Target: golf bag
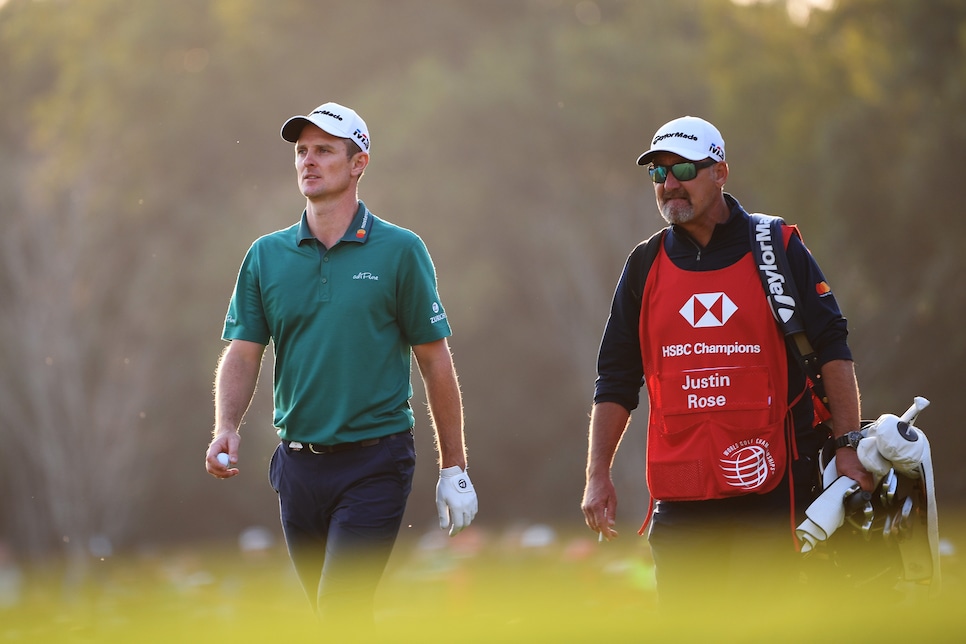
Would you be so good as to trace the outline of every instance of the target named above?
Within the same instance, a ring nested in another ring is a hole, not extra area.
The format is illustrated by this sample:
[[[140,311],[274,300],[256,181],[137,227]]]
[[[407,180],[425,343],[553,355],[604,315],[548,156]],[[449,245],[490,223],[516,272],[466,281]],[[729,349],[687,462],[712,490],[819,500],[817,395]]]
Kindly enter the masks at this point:
[[[930,446],[924,433],[912,424],[920,411],[930,402],[918,396],[913,404],[901,417],[886,413],[873,422],[864,422],[857,450],[862,465],[873,474],[876,485],[874,492],[863,491],[852,479],[837,476],[834,446],[829,441],[822,450],[820,465],[824,491],[806,510],[806,520],[797,527],[796,534],[802,543],[802,552],[807,556],[826,560],[837,577],[853,588],[872,588],[884,593],[893,590],[901,581],[927,587],[931,595],[938,593],[942,584],[938,548],[938,517]]]

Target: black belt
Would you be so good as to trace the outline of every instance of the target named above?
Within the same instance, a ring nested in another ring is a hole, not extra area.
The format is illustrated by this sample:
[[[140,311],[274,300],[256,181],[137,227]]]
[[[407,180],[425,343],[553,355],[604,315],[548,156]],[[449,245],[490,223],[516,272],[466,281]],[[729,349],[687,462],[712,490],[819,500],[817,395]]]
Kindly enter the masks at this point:
[[[398,435],[392,434],[388,436],[369,439],[353,442],[341,443],[330,445],[326,445],[315,443],[305,443],[297,441],[282,441],[290,451],[300,452],[304,450],[314,454],[327,454],[345,451],[354,449],[374,446],[378,444],[383,440]],[[407,432],[398,432],[401,434]]]

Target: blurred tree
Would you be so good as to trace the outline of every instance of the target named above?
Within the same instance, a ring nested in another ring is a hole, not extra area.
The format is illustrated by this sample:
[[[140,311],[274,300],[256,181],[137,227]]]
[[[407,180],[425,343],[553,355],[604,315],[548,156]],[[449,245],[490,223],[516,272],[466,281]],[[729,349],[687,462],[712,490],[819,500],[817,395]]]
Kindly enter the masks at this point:
[[[31,3],[2,14],[4,42],[17,66],[3,70],[23,92],[7,114],[18,127],[4,140],[19,160],[12,182],[5,184],[0,287],[6,307],[2,322],[4,336],[17,339],[1,348],[0,404],[5,412],[2,421],[4,481],[15,545],[40,554],[61,543],[80,575],[92,547],[102,554],[111,549],[111,540],[128,531],[133,523],[146,441],[145,406],[150,393],[150,355],[143,352],[152,315],[145,272],[133,268],[143,247],[131,219],[114,217],[109,214],[133,198],[119,185],[114,193],[105,192],[102,178],[119,171],[115,148],[97,143],[115,138],[109,127],[117,114],[107,92],[89,91],[92,77],[111,86],[110,72],[124,62],[121,51],[91,40],[87,33],[101,22],[95,10],[71,14],[67,8]],[[40,27],[37,39],[21,39],[35,21]]]
[[[966,5],[952,0],[940,0],[925,6],[911,0],[843,0],[816,28],[829,50],[831,76],[844,80],[837,95],[824,106],[828,115],[816,124],[823,146],[815,162],[823,169],[817,181],[821,208],[834,213],[841,227],[833,249],[856,269],[853,280],[837,288],[856,303],[857,337],[869,416],[905,407],[914,394],[923,394],[936,404],[921,420],[924,429],[933,431],[938,472],[942,472],[946,499],[961,499],[966,491],[966,475],[957,464],[962,444],[955,429],[959,422],[957,384],[966,352],[966,337],[961,333],[966,294],[961,277],[966,269],[966,259],[959,249],[966,227],[955,194],[963,166],[956,158],[966,139]]]

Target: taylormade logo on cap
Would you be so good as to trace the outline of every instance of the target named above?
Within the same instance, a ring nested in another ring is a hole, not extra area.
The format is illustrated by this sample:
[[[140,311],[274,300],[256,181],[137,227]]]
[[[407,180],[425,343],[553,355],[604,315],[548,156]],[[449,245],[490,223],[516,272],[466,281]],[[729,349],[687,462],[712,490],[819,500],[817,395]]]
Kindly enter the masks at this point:
[[[305,125],[310,123],[336,137],[349,139],[357,143],[362,150],[368,153],[370,148],[370,140],[367,126],[360,116],[353,110],[333,102],[329,102],[319,106],[306,116],[293,116],[284,123],[281,129],[281,136],[286,142],[295,143]]]
[[[725,150],[723,138],[716,128],[711,123],[696,117],[686,116],[671,121],[660,127],[653,137],[650,149],[639,157],[638,165],[647,165],[658,152],[673,153],[691,161],[699,161],[710,157],[716,161],[725,161]]]
[[[697,141],[698,137],[694,135],[680,132],[676,132],[674,133],[664,134],[656,137],[652,142],[652,146],[653,145],[667,138],[678,137],[692,140]]]

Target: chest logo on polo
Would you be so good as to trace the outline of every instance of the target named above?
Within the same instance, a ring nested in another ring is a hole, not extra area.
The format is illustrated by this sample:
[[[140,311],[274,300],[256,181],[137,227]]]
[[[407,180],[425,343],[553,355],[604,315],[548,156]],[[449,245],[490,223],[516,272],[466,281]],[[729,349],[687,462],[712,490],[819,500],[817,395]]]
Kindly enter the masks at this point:
[[[377,281],[379,280],[379,276],[367,271],[357,273],[357,274],[352,277],[353,280],[368,280]]]
[[[722,327],[737,310],[737,306],[725,293],[719,292],[717,293],[705,293],[693,295],[679,311],[686,321],[694,328]]]

